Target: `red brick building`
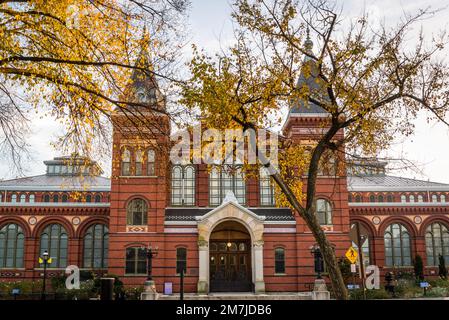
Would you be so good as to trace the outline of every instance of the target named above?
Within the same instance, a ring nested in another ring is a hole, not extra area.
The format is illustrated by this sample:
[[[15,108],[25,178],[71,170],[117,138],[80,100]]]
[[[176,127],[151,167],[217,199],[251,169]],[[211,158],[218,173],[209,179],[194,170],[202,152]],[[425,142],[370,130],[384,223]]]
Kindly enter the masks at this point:
[[[175,292],[179,291],[179,269],[186,268],[185,291],[202,293],[219,291],[292,292],[309,290],[315,277],[311,249],[315,242],[304,221],[289,209],[276,207],[269,178],[261,172],[259,176],[245,178],[243,172],[215,169],[209,172],[206,165],[172,165],[165,151],[170,147],[170,124],[164,113],[163,98],[154,79],[134,74],[127,94],[135,94],[139,102],[156,104],[162,113],[140,111],[139,117],[160,124],[161,130],[155,133],[148,129],[141,129],[148,139],[138,138],[129,121],[130,114],[117,112],[114,117],[112,173],[110,180],[101,176],[101,170],[96,163],[80,156],[75,160],[63,157],[45,162],[48,170],[44,175],[0,181],[0,280],[37,279],[42,276],[42,268],[38,263],[38,256],[47,249],[53,259],[48,275],[62,274],[67,265],[76,265],[85,270],[118,275],[128,285],[142,285],[146,277],[146,260],[144,247],[151,245],[158,253],[153,262],[153,276],[160,292],[165,282],[173,282]],[[366,240],[363,246],[365,262],[379,266],[381,270],[410,270],[416,253],[423,257],[426,275],[436,275],[439,253],[449,262],[449,185],[390,176],[386,174],[386,163],[372,162],[368,165],[356,164],[346,173],[336,175],[322,170],[317,182],[317,212],[319,220],[338,256],[342,257],[351,244],[350,236],[352,223],[359,222]],[[290,112],[283,131],[284,136],[298,143],[311,144],[322,131],[328,115],[318,106],[297,104]],[[298,86],[305,82],[313,86],[313,77],[301,75]],[[342,138],[345,132],[339,132],[337,138]]]

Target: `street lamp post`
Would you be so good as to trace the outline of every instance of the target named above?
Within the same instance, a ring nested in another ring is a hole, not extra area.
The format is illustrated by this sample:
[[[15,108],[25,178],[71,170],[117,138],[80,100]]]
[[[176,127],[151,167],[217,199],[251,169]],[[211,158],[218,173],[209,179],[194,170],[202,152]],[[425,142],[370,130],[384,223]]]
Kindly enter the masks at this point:
[[[147,259],[147,278],[144,285],[144,291],[141,295],[141,300],[156,300],[158,295],[156,289],[155,283],[152,277],[152,262],[153,258],[157,256],[158,252],[158,247],[155,247],[154,250],[150,244],[147,248],[144,248]]]
[[[43,282],[42,289],[41,300],[45,300],[46,298],[46,274],[47,264],[50,263],[51,263],[51,259],[47,250],[45,250],[42,255],[43,256],[39,258],[39,262],[44,264],[44,269]]]
[[[317,275],[317,279],[322,279],[321,273],[324,271],[324,265],[322,256],[320,248],[317,246],[313,246],[311,249],[311,254],[313,255],[314,259],[314,268],[315,272]]]
[[[324,279],[322,279],[321,273],[324,272],[324,263],[321,251],[318,245],[315,245],[310,248],[310,251],[314,258],[314,269],[317,276],[314,283],[314,288],[312,292],[312,300],[330,300],[330,293],[327,289],[326,284]]]
[[[153,281],[152,276],[152,262],[153,258],[157,256],[158,252],[158,248],[157,246],[154,250],[151,245],[149,247],[145,249],[148,262],[147,265],[147,281]]]

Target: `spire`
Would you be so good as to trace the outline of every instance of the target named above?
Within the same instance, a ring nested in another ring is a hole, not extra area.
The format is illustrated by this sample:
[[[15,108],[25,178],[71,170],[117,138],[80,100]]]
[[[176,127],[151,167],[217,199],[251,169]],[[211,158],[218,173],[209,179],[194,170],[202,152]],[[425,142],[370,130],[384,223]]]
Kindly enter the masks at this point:
[[[146,26],[144,26],[142,34],[141,45],[141,49],[137,58],[134,66],[140,69],[134,69],[131,76],[131,80],[127,91],[129,95],[134,96],[136,101],[151,105],[156,103],[159,104],[163,99],[162,94],[160,93],[158,84],[154,75],[154,68],[149,53],[150,41]]]
[[[306,50],[306,52],[311,53],[312,53],[313,45],[313,43],[311,39],[310,38],[310,30],[309,26],[307,26],[306,33],[306,40],[304,44],[304,46]]]

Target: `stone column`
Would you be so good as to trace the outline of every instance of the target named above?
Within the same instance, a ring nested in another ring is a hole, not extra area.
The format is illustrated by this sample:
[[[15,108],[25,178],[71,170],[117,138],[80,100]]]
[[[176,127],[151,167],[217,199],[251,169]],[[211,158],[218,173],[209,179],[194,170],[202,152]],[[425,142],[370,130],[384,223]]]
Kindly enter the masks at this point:
[[[264,242],[261,240],[257,240],[259,241],[255,241],[253,245],[254,255],[253,267],[255,271],[254,274],[255,279],[254,280],[255,289],[255,293],[264,293],[265,291],[264,275],[263,254],[263,246]]]
[[[199,260],[199,277],[197,287],[197,294],[207,294],[209,291],[209,254],[208,241],[202,240],[198,240]]]

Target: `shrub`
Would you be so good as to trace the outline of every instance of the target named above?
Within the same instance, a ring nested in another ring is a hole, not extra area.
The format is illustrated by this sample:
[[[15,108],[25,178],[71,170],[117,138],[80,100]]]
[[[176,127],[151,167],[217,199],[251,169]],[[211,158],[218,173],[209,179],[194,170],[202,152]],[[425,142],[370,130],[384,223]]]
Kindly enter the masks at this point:
[[[375,289],[371,290],[366,290],[366,299],[372,300],[375,299],[387,299],[391,298],[388,292],[387,292],[383,289]],[[350,293],[350,299],[353,300],[362,300],[363,298],[363,289],[357,289],[355,290],[350,290],[349,295]]]
[[[427,292],[426,296],[431,297],[446,297],[448,293],[448,289],[446,288],[438,287],[434,287],[427,291]]]
[[[447,277],[448,272],[446,267],[445,265],[445,261],[444,257],[440,254],[439,257],[439,275],[442,279],[446,279]]]

